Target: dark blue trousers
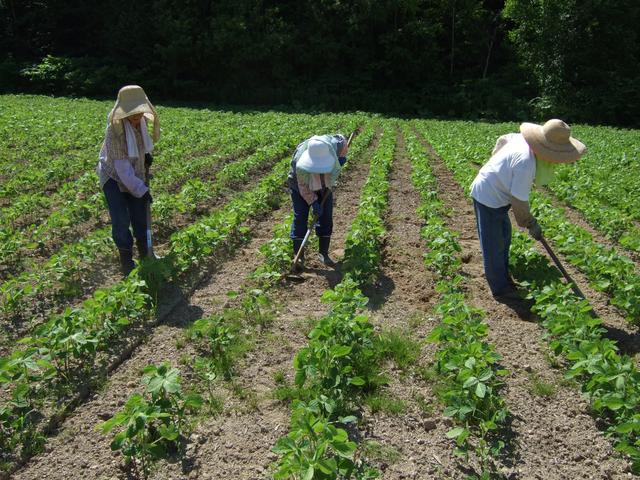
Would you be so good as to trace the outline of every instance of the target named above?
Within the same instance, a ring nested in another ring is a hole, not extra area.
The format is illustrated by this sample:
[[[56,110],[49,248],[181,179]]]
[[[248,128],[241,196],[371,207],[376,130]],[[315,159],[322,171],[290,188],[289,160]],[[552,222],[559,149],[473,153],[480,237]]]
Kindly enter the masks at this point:
[[[135,237],[138,241],[146,242],[146,201],[135,197],[129,193],[121,192],[116,181],[110,178],[105,184],[103,188],[107,203],[111,220],[112,228],[112,236],[117,248],[122,249],[132,250],[133,246],[133,239],[130,230],[130,226],[132,226]]]
[[[511,288],[508,263],[512,232],[512,228],[508,213],[510,205],[498,208],[490,208],[474,200],[474,207],[484,266],[485,275],[491,290],[494,295],[503,293]]]
[[[296,190],[290,189],[294,213],[294,217],[290,235],[291,238],[302,238],[305,236],[308,226],[309,211],[312,209]],[[330,190],[323,206],[323,210],[315,229],[318,237],[331,236],[333,225],[332,215],[333,211],[333,198],[332,193]]]

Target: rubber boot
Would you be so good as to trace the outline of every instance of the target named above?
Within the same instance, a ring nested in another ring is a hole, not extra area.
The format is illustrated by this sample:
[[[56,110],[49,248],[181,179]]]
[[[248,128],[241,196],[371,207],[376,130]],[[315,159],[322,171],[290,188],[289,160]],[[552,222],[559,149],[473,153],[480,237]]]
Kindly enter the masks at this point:
[[[119,252],[121,271],[124,277],[127,277],[135,267],[133,260],[133,254],[132,250],[126,249],[119,249],[118,248]]]
[[[301,247],[303,242],[303,238],[296,237],[292,239],[293,247],[293,252],[294,258],[297,253]],[[293,269],[297,272],[301,272],[304,268],[304,250],[300,256],[296,265]]]
[[[319,259],[324,265],[329,266],[334,266],[335,262],[329,257],[330,236],[320,236],[319,239],[319,256],[318,254]]]
[[[148,251],[147,245],[145,240],[136,239],[136,243],[138,251],[139,259],[142,260],[147,257]]]

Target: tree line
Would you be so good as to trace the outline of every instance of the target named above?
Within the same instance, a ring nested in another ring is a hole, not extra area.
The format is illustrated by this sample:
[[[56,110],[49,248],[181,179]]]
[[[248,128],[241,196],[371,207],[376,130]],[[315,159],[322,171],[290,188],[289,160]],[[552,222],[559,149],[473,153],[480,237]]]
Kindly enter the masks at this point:
[[[472,118],[507,119],[561,117],[571,121],[638,126],[635,112],[640,105],[640,44],[639,40],[640,2],[633,0],[312,0],[153,0],[87,2],[83,0],[0,0],[0,88],[4,91],[28,91],[53,94],[113,97],[119,86],[126,83],[141,83],[154,99],[313,108],[333,110],[362,109],[394,113]]]

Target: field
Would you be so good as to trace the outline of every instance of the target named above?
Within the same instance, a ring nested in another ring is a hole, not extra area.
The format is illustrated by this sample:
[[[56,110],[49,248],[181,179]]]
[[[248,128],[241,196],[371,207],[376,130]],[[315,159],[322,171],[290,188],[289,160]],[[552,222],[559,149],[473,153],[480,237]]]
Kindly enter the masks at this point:
[[[551,245],[589,301],[576,298],[540,245],[515,228],[511,256],[513,276],[531,292],[531,311],[515,310],[493,300],[485,281],[468,186],[501,134],[517,130],[518,125],[390,118],[362,113],[327,114],[158,107],[163,131],[152,168],[154,234],[161,260],[145,263],[125,281],[120,277],[104,199],[94,170],[111,102],[0,95],[0,478],[30,479],[379,478],[623,479],[640,473],[640,375],[638,368],[640,309],[640,135],[639,131],[575,125],[572,133],[589,147],[589,154],[575,165],[562,168],[551,186],[536,191],[531,205]],[[291,208],[285,181],[294,145],[313,133],[357,132],[335,194],[332,255],[340,260],[336,269],[325,267],[310,254],[304,282],[289,280]]]

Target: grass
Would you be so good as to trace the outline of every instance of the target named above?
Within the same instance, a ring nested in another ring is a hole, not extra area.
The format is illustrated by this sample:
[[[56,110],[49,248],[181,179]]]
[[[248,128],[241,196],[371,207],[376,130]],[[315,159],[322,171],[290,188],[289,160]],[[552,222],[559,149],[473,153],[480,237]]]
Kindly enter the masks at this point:
[[[542,379],[538,374],[534,373],[529,375],[530,384],[529,385],[529,391],[534,395],[542,397],[547,398],[554,396],[557,390],[556,386],[552,383],[547,382]]]
[[[404,401],[400,399],[395,399],[383,394],[371,394],[364,399],[364,404],[370,408],[372,414],[381,412],[393,415],[399,415],[406,412],[406,405]]]
[[[364,457],[371,461],[380,462],[384,462],[390,464],[396,463],[403,456],[396,448],[373,441],[365,441],[362,445],[362,453]]]
[[[431,416],[434,412],[434,408],[433,404],[429,403],[427,399],[421,393],[414,391],[412,394],[412,398],[422,413],[427,416]]]
[[[378,342],[377,349],[383,358],[388,358],[394,361],[398,368],[405,371],[416,364],[421,354],[421,344],[412,338],[410,333],[406,330],[392,329],[383,331],[380,335]]]

